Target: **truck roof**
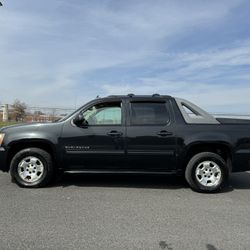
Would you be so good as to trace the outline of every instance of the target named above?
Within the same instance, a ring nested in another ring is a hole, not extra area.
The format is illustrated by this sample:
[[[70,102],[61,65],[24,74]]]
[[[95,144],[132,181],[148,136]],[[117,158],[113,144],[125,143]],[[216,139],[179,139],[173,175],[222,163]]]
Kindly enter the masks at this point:
[[[137,98],[141,100],[143,99],[145,100],[149,100],[151,99],[155,101],[157,98],[162,99],[174,99],[184,119],[187,124],[219,124],[218,120],[214,117],[199,107],[192,103],[184,99],[179,98],[168,95],[153,94],[151,95],[139,95],[129,94],[127,95],[112,95],[99,99],[105,99],[105,100],[118,98],[119,99],[128,99],[132,98],[135,99]]]
[[[161,95],[156,93],[151,95],[137,95],[130,93],[132,94],[122,95],[112,95],[105,97],[108,98],[155,98],[159,97],[160,98],[173,98],[169,95]]]

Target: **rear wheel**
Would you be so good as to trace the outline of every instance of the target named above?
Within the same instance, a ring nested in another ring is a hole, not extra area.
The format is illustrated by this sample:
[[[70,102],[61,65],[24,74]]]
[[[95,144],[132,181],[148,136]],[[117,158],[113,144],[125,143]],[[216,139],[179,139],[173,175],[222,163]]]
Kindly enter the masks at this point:
[[[53,174],[53,166],[52,159],[51,155],[47,152],[41,149],[37,148],[28,148],[20,151],[14,156],[11,162],[10,171],[12,178],[19,186],[26,187],[42,187],[47,185],[51,181]]]
[[[224,187],[229,175],[229,170],[223,158],[217,154],[208,152],[204,152],[196,155],[190,160],[188,164],[185,172],[185,176],[187,181],[192,189],[199,192],[218,192]]]

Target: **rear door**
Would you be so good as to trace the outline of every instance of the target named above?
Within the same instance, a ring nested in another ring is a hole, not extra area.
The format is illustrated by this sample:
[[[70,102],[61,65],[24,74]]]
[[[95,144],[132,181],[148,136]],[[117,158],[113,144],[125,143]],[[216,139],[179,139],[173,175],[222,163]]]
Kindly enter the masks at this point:
[[[132,99],[127,101],[127,106],[129,111],[127,129],[127,147],[128,167],[135,171],[163,171],[174,170],[176,166],[176,142],[172,111],[170,101],[158,98],[150,100],[144,100]]]

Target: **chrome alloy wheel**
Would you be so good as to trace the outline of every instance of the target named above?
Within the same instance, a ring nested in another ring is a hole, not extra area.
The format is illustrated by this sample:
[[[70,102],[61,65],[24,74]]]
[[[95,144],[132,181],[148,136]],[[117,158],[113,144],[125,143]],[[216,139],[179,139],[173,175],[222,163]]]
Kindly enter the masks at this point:
[[[21,160],[21,161],[18,165],[18,174],[21,179],[29,183],[33,183],[37,181],[43,176],[44,170],[44,166],[40,159],[39,159],[36,157],[32,156],[28,156]]]
[[[215,162],[211,161],[203,161],[205,162],[201,162],[197,167],[195,172],[195,176],[198,182],[204,186],[209,187],[214,187],[218,185],[221,181],[222,177],[222,172],[219,166]]]

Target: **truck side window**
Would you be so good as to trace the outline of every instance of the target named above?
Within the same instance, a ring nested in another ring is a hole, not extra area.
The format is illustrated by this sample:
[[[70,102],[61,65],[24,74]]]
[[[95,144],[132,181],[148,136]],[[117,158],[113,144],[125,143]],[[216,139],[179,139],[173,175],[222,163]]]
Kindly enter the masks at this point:
[[[88,125],[121,125],[121,102],[114,102],[110,103],[105,103],[97,104],[93,106],[83,113],[83,118],[87,121]]]
[[[131,102],[131,125],[166,125],[170,120],[170,115],[165,102]]]

